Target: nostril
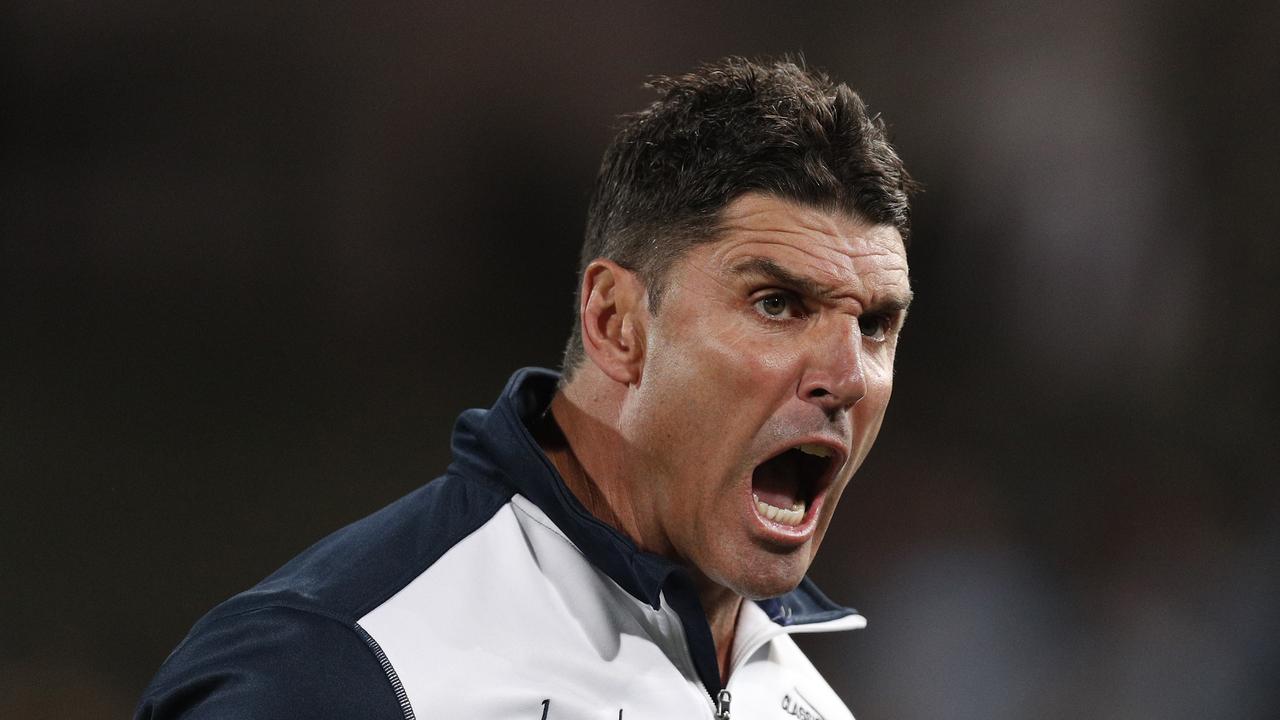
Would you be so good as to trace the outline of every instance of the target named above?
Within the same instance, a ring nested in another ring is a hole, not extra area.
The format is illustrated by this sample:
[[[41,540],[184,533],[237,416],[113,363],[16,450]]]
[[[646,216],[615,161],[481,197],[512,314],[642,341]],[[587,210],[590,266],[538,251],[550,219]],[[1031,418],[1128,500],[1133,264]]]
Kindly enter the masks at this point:
[[[856,403],[861,396],[846,398],[843,394],[839,394],[826,387],[823,383],[809,389],[804,399],[821,409],[832,419],[844,410]]]

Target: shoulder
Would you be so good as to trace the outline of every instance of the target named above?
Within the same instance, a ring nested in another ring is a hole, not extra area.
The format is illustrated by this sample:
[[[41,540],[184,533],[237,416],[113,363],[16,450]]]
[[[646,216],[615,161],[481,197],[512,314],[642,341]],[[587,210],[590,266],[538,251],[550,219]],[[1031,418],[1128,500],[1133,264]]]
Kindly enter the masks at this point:
[[[495,482],[446,474],[383,509],[328,536],[294,558],[256,586],[224,602],[199,621],[161,667],[138,708],[137,720],[166,718],[261,717],[411,717],[396,676],[379,647],[359,624],[359,618],[381,605],[432,566],[452,548],[487,523],[510,500],[511,492]]]
[[[401,590],[410,581],[428,569],[453,547],[488,522],[510,499],[512,491],[492,481],[446,474],[380,510],[328,536],[298,555],[262,582],[212,611],[206,620],[263,607],[289,607],[317,612],[351,623]]]
[[[146,691],[134,720],[229,718],[337,718],[341,717],[406,718],[393,680],[379,661],[377,650],[357,628],[332,617],[292,608],[264,607],[210,619],[199,626],[170,656]]]

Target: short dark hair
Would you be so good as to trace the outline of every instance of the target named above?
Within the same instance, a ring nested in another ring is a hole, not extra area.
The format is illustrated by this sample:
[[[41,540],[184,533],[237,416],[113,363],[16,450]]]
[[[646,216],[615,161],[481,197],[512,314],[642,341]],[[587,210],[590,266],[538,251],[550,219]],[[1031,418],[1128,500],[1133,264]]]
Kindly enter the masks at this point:
[[[730,56],[678,77],[657,76],[646,84],[661,96],[646,109],[622,117],[622,125],[604,155],[589,208],[579,267],[579,295],[583,270],[596,258],[606,258],[638,273],[648,289],[650,311],[657,313],[668,269],[690,246],[716,238],[721,210],[744,193],[755,191],[817,207],[861,215],[872,222],[893,224],[907,241],[910,229],[909,197],[916,187],[887,138],[884,121],[871,115],[855,91],[794,59],[756,61]],[[568,381],[585,358],[578,313],[564,354],[564,382]]]

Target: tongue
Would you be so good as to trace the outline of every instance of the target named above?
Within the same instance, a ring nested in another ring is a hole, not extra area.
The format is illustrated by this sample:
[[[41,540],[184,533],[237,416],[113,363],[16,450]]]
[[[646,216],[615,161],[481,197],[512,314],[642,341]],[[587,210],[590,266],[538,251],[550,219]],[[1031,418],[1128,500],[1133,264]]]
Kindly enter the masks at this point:
[[[785,509],[791,509],[797,504],[800,488],[800,470],[793,451],[788,451],[763,463],[757,467],[753,474],[752,486],[753,492],[758,499],[770,505]]]

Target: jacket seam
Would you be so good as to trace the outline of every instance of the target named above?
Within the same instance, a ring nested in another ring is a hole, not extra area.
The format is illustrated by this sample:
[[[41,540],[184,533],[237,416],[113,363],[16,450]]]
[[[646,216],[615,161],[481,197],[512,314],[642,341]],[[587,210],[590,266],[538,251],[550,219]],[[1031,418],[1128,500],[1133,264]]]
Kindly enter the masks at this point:
[[[415,714],[402,683],[394,667],[376,640],[360,624],[356,623],[353,626],[357,633],[365,642],[367,646],[374,654],[390,683],[402,710],[404,720],[415,720]]]
[[[473,482],[482,483],[487,491],[492,493],[495,501],[489,512],[478,518],[474,525],[442,542],[443,549],[428,561],[420,564],[413,564],[387,584],[382,590],[369,596],[365,602],[353,608],[352,616],[355,621],[382,605],[416,578],[427,572],[446,554],[464,540],[472,535],[491,522],[504,505],[509,504],[513,491],[488,478],[475,478],[456,472],[445,475],[432,482],[452,478],[461,483]]]
[[[280,611],[289,611],[330,621],[356,635],[365,647],[374,654],[374,658],[384,670],[384,676],[387,680],[401,707],[408,710],[404,720],[415,720],[412,709],[405,705],[405,701],[401,701],[403,690],[399,685],[398,675],[393,678],[386,673],[387,667],[382,663],[375,650],[362,636],[363,630],[356,622],[321,609],[304,607],[295,604],[274,602],[207,618],[197,624],[183,641],[175,648],[170,657],[177,654],[196,633],[197,628],[203,629],[245,616],[261,612]],[[183,680],[177,683],[168,683],[153,688],[157,693],[182,684]]]
[[[547,524],[524,508],[513,502],[509,502],[512,508],[520,513],[531,521],[549,531],[560,540],[574,549],[574,551],[585,559],[585,554],[579,547],[563,534],[561,530],[553,524]],[[531,500],[525,498],[527,501],[536,506]],[[520,497],[524,496],[517,493]],[[595,568],[594,563],[591,567]]]

